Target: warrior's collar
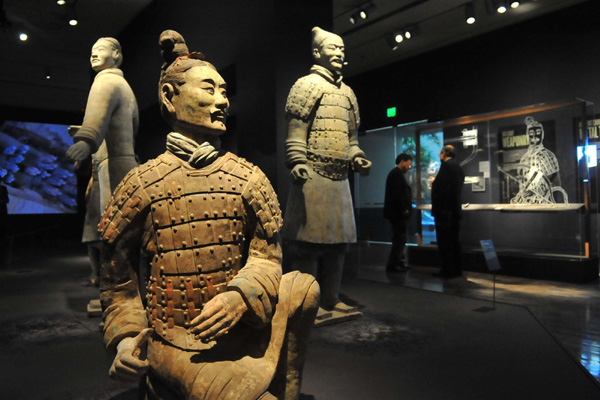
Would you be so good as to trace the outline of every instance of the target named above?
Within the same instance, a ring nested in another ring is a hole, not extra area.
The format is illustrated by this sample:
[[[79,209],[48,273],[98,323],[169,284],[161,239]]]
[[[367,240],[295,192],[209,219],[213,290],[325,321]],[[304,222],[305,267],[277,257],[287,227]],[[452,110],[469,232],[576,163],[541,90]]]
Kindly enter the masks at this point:
[[[114,74],[122,77],[124,76],[122,70],[118,69],[120,68],[112,67],[114,68],[108,68],[101,71],[97,73],[96,77],[98,77],[102,75],[110,74]]]
[[[168,151],[185,161],[188,161],[191,166],[198,169],[209,165],[217,159],[219,155],[219,150],[207,142],[200,144],[191,139],[186,137],[179,133],[175,132],[172,132],[167,135],[167,142],[166,146]]]
[[[338,86],[341,84],[343,77],[341,74],[335,73],[322,66],[316,64],[311,67],[310,72],[321,76],[331,83]]]

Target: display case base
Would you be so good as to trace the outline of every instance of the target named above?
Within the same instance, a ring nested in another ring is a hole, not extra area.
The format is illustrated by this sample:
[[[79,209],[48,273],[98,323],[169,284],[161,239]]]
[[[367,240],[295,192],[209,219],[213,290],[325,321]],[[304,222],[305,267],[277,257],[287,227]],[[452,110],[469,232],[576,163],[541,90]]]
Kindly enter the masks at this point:
[[[501,267],[499,274],[522,277],[532,279],[537,279],[576,283],[583,283],[597,280],[599,276],[599,257],[590,257],[542,254],[534,254],[497,251]],[[434,266],[441,265],[437,246],[433,245],[407,246],[408,261],[411,266]],[[469,248],[463,248],[462,257],[463,270],[481,272],[488,272],[485,259],[481,249]]]

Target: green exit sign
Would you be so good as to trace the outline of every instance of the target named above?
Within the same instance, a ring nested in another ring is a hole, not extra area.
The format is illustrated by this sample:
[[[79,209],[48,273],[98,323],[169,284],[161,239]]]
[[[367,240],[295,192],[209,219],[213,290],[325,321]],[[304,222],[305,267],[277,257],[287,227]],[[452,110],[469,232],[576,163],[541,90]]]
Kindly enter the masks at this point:
[[[387,117],[390,118],[395,117],[396,115],[396,111],[397,111],[396,107],[389,107],[391,108],[387,108]]]

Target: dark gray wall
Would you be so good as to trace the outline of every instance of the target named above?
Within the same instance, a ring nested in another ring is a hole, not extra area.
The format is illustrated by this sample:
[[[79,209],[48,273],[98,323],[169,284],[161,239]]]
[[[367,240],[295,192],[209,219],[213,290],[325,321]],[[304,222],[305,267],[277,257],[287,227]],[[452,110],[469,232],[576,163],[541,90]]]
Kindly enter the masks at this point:
[[[361,129],[371,129],[398,123],[426,119],[434,121],[557,100],[580,98],[594,102],[600,110],[600,81],[597,77],[600,63],[600,24],[597,19],[600,12],[600,1],[593,0],[469,40],[395,64],[346,79],[357,95],[361,109],[362,124]],[[393,105],[398,106],[398,115],[393,121],[385,117],[386,108]]]

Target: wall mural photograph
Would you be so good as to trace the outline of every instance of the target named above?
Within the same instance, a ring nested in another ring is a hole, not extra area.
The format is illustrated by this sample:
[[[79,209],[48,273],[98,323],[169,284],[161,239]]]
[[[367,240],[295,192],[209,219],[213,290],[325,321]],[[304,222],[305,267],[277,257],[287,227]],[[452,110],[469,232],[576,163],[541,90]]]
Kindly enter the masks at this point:
[[[7,186],[9,197],[8,214],[38,214],[75,213],[77,209],[76,199],[77,193],[77,180],[73,170],[73,165],[63,156],[72,142],[67,130],[69,126],[52,124],[11,121],[5,121],[0,127],[0,184]]]

